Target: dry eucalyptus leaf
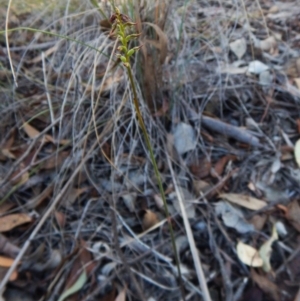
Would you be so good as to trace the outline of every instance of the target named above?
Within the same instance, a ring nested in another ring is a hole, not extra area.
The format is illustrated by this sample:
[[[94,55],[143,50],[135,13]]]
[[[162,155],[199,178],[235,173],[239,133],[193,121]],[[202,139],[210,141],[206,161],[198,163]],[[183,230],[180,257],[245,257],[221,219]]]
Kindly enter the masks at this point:
[[[245,74],[247,72],[248,68],[247,66],[241,67],[237,67],[232,64],[228,65],[222,66],[220,72],[222,73],[233,74],[231,75]]]
[[[26,133],[29,137],[29,138],[33,139],[40,135],[40,132],[32,126],[26,122],[23,124],[23,128]],[[45,135],[44,141],[46,142],[50,142],[54,143],[54,139],[49,135]],[[41,139],[43,139],[42,137]]]
[[[135,210],[135,203],[137,196],[137,194],[133,192],[134,193],[126,193],[121,196],[121,197],[123,200],[125,205],[130,212],[134,212]]]
[[[2,255],[6,255],[12,258],[15,258],[18,254],[20,252],[20,248],[11,243],[8,239],[8,238],[1,234],[0,235],[0,251]]]
[[[267,203],[266,202],[255,198],[250,196],[240,194],[230,193],[222,193],[224,194],[220,194],[220,198],[222,198],[228,200],[228,201],[248,209],[253,210],[257,210],[261,209],[267,205]]]
[[[2,256],[0,256],[0,266],[3,267],[9,267],[14,263],[14,259],[8,257]]]
[[[273,225],[272,234],[272,236],[261,246],[259,250],[259,254],[261,258],[263,261],[263,269],[265,272],[269,272],[272,270],[270,262],[271,253],[272,249],[272,245],[274,241],[278,240],[278,236],[275,225]]]
[[[0,232],[5,232],[9,231],[18,226],[27,223],[31,222],[32,220],[31,216],[27,215],[29,214],[20,213],[16,213],[18,214],[13,214],[4,216],[0,218]]]
[[[88,278],[85,270],[83,270],[83,271],[78,278],[74,284],[69,288],[63,292],[59,299],[59,301],[63,301],[67,299],[68,297],[81,290],[82,288],[85,284]]]
[[[276,187],[276,188],[269,186],[271,185],[266,184],[263,182],[260,181],[255,183],[256,188],[262,190],[265,195],[265,197],[268,201],[276,203],[275,202],[285,203],[290,199],[288,191],[285,188],[284,190]]]
[[[216,205],[215,209],[217,216],[221,215],[224,223],[227,227],[233,228],[240,233],[246,233],[251,232],[255,230],[253,225],[247,222],[244,217],[242,212],[228,203],[226,202],[218,202]]]
[[[293,79],[298,89],[300,90],[300,78],[295,78]]]
[[[142,223],[144,231],[145,230],[147,230],[154,226],[158,223],[159,223],[159,220],[156,214],[150,210],[146,210],[146,214],[145,212]]]
[[[297,163],[299,168],[300,168],[300,139],[298,140],[297,141],[295,145],[294,152],[295,159]]]
[[[299,200],[295,200],[288,204],[287,208],[288,210],[286,216],[288,220],[295,229],[299,232],[300,232],[300,207],[298,201]]]
[[[259,75],[259,82],[262,86],[266,86],[272,84],[273,80],[273,74],[269,71],[271,70],[266,70],[262,72]]]
[[[244,55],[246,51],[247,47],[246,41],[245,38],[242,38],[230,43],[229,46],[231,51],[236,55],[238,59],[241,59]]]
[[[256,214],[258,215],[255,215],[251,218],[250,223],[254,226],[255,230],[260,231],[261,231],[265,224],[267,220],[267,215],[265,214],[260,214],[262,215]]]
[[[127,287],[125,287],[118,295],[115,300],[116,301],[125,301],[126,299],[126,295]]]
[[[164,203],[162,198],[160,194],[156,194],[154,195],[154,199],[156,206],[159,208],[157,209],[164,210]]]
[[[248,72],[251,73],[258,75],[263,72],[269,69],[269,67],[263,63],[257,60],[250,62],[249,66],[248,67]]]
[[[271,36],[269,37],[264,40],[259,41],[257,47],[264,51],[269,51],[274,50],[277,46],[277,42],[274,36]]]
[[[237,254],[240,260],[245,264],[249,266],[256,267],[261,267],[263,266],[263,262],[262,257],[261,259],[257,250],[251,246],[243,243],[244,242],[239,241],[236,248],[237,248]]]
[[[195,149],[197,143],[196,138],[195,132],[191,125],[184,123],[180,123],[175,127],[174,134],[174,145],[179,155],[180,154],[181,155],[187,152]]]
[[[76,188],[72,187],[68,192],[68,195],[66,196],[64,204],[65,206],[69,206],[73,205],[78,198],[90,188],[88,187]]]
[[[193,189],[197,196],[199,196],[202,194],[200,193],[205,193],[207,191],[211,188],[211,186],[208,182],[201,180],[193,180]]]

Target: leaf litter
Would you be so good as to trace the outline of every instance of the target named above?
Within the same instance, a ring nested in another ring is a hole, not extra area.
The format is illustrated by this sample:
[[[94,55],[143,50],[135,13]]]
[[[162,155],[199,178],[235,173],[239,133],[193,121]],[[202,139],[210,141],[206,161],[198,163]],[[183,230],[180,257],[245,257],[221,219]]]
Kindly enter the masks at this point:
[[[299,238],[299,199],[300,195],[299,150],[300,75],[299,60],[299,10],[294,1],[270,3],[245,1],[244,9],[236,3],[151,1],[141,1],[133,7],[123,0],[115,1],[136,23],[141,35],[135,46],[144,45],[132,61],[141,109],[155,152],[172,216],[166,221],[152,166],[131,107],[132,96],[128,92],[128,81],[114,56],[110,60],[106,55],[112,52],[114,41],[108,34],[109,25],[104,26],[112,11],[110,1],[79,3],[72,0],[67,7],[64,1],[51,12],[51,4],[43,13],[38,6],[22,15],[17,7],[10,13],[9,28],[31,24],[34,16],[40,29],[52,28],[53,33],[66,34],[73,39],[63,41],[54,36],[22,30],[8,33],[13,66],[18,66],[18,87],[12,87],[10,66],[4,41],[0,50],[1,66],[0,185],[0,221],[1,283],[23,246],[29,242],[28,248],[5,285],[5,300],[16,300],[21,295],[33,300],[114,300],[137,299],[138,285],[149,300],[182,300],[174,268],[174,259],[167,223],[174,225],[180,265],[184,271],[184,289],[191,300],[202,298],[198,287],[185,230],[166,157],[170,156],[181,190],[181,196],[192,228],[197,250],[204,268],[210,294],[220,300],[244,300],[250,290],[262,300],[294,301],[298,294],[297,253]],[[61,199],[45,220],[47,211],[57,198]],[[134,271],[136,282],[131,281],[126,265]],[[0,17],[4,24],[6,12],[0,9]],[[102,242],[97,251],[90,251],[98,242]],[[36,228],[38,221],[43,221],[41,229]],[[104,52],[98,53],[87,44]],[[73,37],[86,45],[75,43]]]

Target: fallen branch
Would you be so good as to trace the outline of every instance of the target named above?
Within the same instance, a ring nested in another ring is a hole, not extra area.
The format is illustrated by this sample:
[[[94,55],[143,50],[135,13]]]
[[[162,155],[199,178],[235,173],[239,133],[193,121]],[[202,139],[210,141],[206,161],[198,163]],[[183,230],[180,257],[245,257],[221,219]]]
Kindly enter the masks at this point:
[[[217,132],[224,135],[235,139],[238,141],[251,145],[255,147],[260,147],[264,146],[259,142],[259,139],[246,130],[240,128],[229,124],[224,122],[210,117],[204,116],[203,115],[201,120],[203,125],[209,129]]]

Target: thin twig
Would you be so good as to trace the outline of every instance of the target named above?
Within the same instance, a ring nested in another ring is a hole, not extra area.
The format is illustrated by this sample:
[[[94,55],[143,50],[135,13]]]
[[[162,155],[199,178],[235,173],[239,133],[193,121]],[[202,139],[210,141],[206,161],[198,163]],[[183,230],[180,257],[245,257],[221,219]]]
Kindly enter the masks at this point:
[[[9,45],[8,32],[9,32],[8,30],[9,14],[11,7],[12,0],[9,0],[8,5],[7,11],[6,13],[5,30],[5,35],[7,51],[8,56],[11,70],[16,87],[18,87],[17,80],[14,70],[11,56],[10,51]]]
[[[200,284],[203,296],[204,301],[209,301],[213,300],[211,299],[206,280],[203,270],[199,254],[198,253],[192,231],[190,223],[188,219],[181,195],[175,176],[169,156],[167,156],[167,159],[169,167],[173,180],[177,196],[180,206],[183,219],[185,228],[187,235],[194,263],[196,270],[197,275],[199,284]]]

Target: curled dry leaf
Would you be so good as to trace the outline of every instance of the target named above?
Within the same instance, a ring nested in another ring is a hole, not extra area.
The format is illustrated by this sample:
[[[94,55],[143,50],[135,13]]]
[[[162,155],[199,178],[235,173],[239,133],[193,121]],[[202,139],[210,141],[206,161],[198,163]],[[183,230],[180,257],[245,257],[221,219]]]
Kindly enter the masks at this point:
[[[254,215],[250,220],[250,223],[254,226],[255,230],[260,231],[262,230],[267,220],[267,215],[265,214],[260,214],[262,215],[256,214],[258,215]]]
[[[34,139],[41,134],[40,133],[40,132],[32,126],[26,122],[23,124],[23,128],[25,132],[29,137],[29,138]],[[50,142],[54,143],[54,139],[49,135],[45,135],[44,141],[46,142]]]
[[[145,214],[144,215],[142,225],[144,230],[148,230],[149,229],[155,225],[159,222],[159,220],[157,216],[154,212],[150,210],[146,210]]]
[[[261,246],[259,250],[259,254],[263,261],[263,269],[265,272],[269,272],[272,270],[270,262],[270,259],[272,250],[272,246],[273,242],[277,240],[278,238],[277,230],[275,225],[273,225],[272,234],[270,238]]]
[[[34,139],[40,135],[40,131],[39,131],[35,128],[26,122],[25,122],[22,127],[29,138]],[[44,136],[40,138],[41,141],[48,142],[55,144],[59,143],[61,145],[66,145],[70,144],[70,140],[68,139],[63,139],[59,141],[55,141],[55,139],[51,136],[47,134],[44,135]]]
[[[277,42],[275,37],[273,36],[269,36],[269,37],[263,40],[257,40],[255,47],[259,48],[264,51],[270,51],[271,53],[275,50],[277,46]]]
[[[76,281],[71,287],[64,291],[62,295],[60,296],[59,301],[63,301],[70,296],[82,289],[82,288],[85,284],[87,280],[87,275],[85,270],[83,270],[83,271],[80,275]]]
[[[64,228],[64,227],[66,223],[66,217],[64,213],[60,211],[55,211],[55,213],[54,213],[56,221],[59,226],[59,227]]]
[[[249,266],[256,267],[262,267],[263,265],[263,261],[259,254],[257,250],[251,246],[243,243],[244,242],[239,241],[237,245],[237,254],[240,260],[245,264]]]
[[[201,180],[193,180],[193,189],[197,197],[201,195],[203,193],[207,192],[211,187],[211,186],[208,182]]]
[[[236,160],[236,156],[232,155],[226,155],[219,159],[217,163],[215,164],[214,169],[216,173],[220,176],[221,176],[225,168],[229,161],[233,161]]]
[[[3,215],[4,214],[14,207],[15,207],[15,204],[11,202],[5,202],[1,204],[0,205],[0,215]]]
[[[219,197],[227,200],[233,203],[251,210],[257,210],[261,209],[267,205],[268,204],[264,201],[246,195],[231,193],[222,193],[224,194],[220,194]]]
[[[0,232],[5,232],[9,231],[18,226],[23,224],[28,223],[32,221],[32,218],[27,214],[21,213],[17,213],[19,214],[13,214],[1,217],[0,220]]]
[[[210,175],[211,169],[211,162],[205,158],[201,158],[203,159],[199,159],[198,162],[195,163],[190,165],[189,168],[191,173],[198,179],[202,179]]]

